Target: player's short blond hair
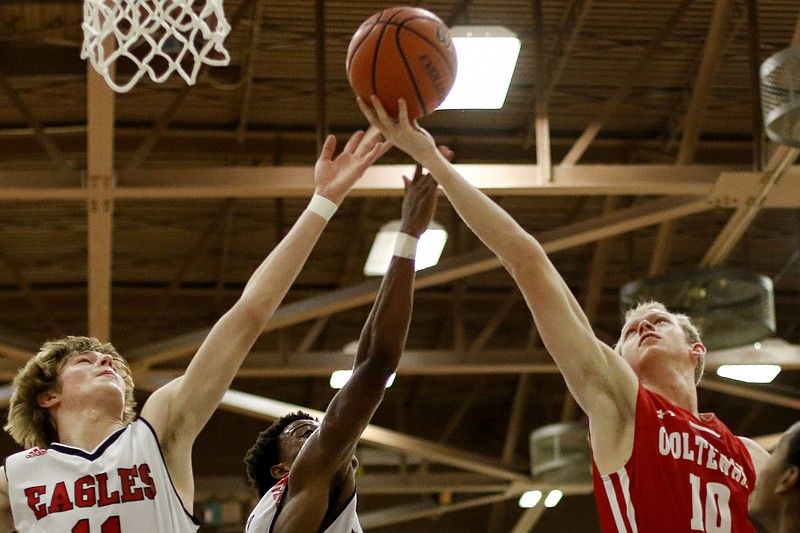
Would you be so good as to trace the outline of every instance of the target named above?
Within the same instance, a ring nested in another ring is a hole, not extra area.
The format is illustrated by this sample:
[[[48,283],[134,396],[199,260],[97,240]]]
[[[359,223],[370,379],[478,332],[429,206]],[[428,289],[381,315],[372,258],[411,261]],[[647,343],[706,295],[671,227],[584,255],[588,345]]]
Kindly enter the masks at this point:
[[[134,384],[129,366],[125,360],[110,343],[103,343],[94,337],[68,336],[61,339],[45,342],[38,353],[28,361],[15,377],[13,383],[14,391],[10,402],[8,420],[5,429],[18,444],[26,448],[35,447],[45,448],[58,440],[58,432],[54,421],[47,410],[39,405],[38,400],[40,394],[50,391],[58,391],[60,387],[59,376],[62,369],[71,355],[91,351],[95,351],[112,356],[114,369],[125,382],[125,404],[123,414],[123,423],[127,425],[135,418]]]
[[[699,329],[687,314],[673,312],[667,309],[665,305],[655,300],[641,302],[634,307],[625,311],[624,322],[626,324],[633,317],[644,310],[655,309],[662,311],[674,317],[685,334],[686,339],[689,344],[702,343],[701,335]],[[696,364],[694,372],[694,379],[696,385],[701,381],[704,372],[705,360],[705,356],[701,354]],[[620,345],[619,341],[615,349],[619,353]]]

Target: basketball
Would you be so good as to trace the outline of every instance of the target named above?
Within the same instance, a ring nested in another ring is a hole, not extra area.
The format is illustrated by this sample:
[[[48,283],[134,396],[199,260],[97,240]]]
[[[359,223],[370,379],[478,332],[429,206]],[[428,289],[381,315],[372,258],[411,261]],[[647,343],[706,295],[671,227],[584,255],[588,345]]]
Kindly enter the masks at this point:
[[[354,34],[349,44],[346,61],[346,69],[349,83],[357,96],[368,102],[371,95],[376,95],[389,114],[397,118],[398,112],[397,100],[402,97],[407,103],[409,118],[414,119],[429,115],[444,101],[454,84],[457,68],[456,52],[448,29],[442,20],[431,12],[421,8],[400,6],[385,9],[368,18]]]

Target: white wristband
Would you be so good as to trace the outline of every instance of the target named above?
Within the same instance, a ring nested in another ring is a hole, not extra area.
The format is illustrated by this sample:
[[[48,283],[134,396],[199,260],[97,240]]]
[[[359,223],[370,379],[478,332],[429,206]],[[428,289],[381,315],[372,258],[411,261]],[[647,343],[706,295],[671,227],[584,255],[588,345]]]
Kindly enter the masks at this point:
[[[337,204],[323,196],[315,193],[307,206],[307,210],[316,213],[327,221],[329,221],[338,208]]]
[[[396,237],[393,255],[396,256],[409,259],[415,259],[417,246],[419,239],[398,231]]]

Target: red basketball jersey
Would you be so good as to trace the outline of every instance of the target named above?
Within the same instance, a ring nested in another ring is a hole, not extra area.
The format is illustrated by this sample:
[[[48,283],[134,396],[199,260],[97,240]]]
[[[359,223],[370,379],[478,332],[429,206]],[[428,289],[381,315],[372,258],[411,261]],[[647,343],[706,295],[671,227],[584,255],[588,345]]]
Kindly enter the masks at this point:
[[[599,516],[604,532],[646,533],[665,532],[750,533],[755,531],[747,519],[747,501],[755,482],[755,472],[747,449],[740,439],[712,414],[702,414],[698,418],[659,395],[646,390],[640,384],[637,399],[633,453],[625,466],[615,473],[601,476],[593,464],[593,482]]]

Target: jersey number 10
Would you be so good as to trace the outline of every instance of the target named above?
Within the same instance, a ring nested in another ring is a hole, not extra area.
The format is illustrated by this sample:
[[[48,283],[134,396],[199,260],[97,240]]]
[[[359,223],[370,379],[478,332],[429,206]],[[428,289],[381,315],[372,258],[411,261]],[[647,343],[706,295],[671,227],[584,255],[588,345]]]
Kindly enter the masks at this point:
[[[731,533],[730,489],[723,484],[712,482],[705,484],[705,506],[701,499],[701,479],[697,476],[690,473],[690,482],[692,494],[692,509],[691,530],[709,533]]]

